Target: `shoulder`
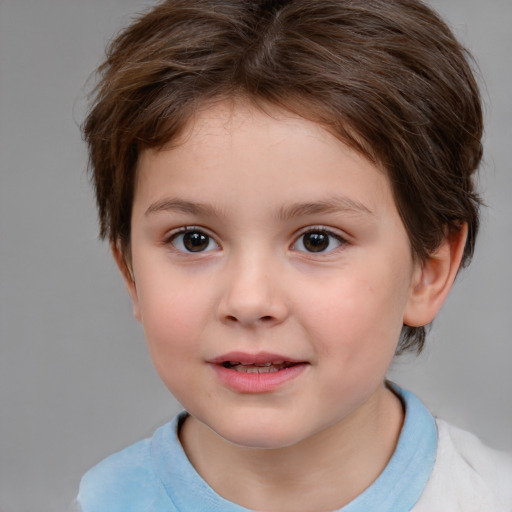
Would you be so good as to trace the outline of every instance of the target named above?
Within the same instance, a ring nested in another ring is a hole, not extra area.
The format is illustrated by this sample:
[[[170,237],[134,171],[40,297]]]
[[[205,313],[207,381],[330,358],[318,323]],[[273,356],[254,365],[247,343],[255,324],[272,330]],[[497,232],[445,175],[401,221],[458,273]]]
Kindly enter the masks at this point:
[[[162,502],[169,502],[165,490],[153,467],[151,452],[152,439],[144,439],[108,457],[92,468],[82,477],[77,500],[82,512],[145,512],[165,510],[170,512],[174,510],[169,504],[162,508]],[[161,428],[168,427],[168,424]]]
[[[470,512],[512,512],[512,455],[494,450],[486,446],[474,435],[451,425],[441,420],[437,420],[438,434],[438,446],[435,465],[431,477],[421,498],[414,510],[418,512],[437,510],[444,510]]]

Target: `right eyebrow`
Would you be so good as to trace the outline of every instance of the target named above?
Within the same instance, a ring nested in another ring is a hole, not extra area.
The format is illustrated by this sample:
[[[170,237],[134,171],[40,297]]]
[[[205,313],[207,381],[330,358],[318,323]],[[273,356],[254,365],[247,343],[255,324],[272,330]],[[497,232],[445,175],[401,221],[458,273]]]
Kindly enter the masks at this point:
[[[176,212],[210,217],[213,216],[219,216],[218,210],[213,206],[206,204],[172,198],[166,198],[155,202],[150,205],[145,212],[146,216],[154,213],[165,212]]]

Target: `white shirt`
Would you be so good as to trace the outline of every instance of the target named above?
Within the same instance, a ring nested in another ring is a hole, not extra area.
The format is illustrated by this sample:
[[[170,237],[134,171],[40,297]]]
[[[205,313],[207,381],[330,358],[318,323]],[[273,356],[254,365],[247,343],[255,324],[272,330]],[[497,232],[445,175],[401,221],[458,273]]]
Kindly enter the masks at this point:
[[[451,425],[442,420],[436,420],[438,432],[438,444],[434,468],[427,484],[419,500],[412,510],[414,512],[512,512],[512,455],[490,449],[475,436]]]

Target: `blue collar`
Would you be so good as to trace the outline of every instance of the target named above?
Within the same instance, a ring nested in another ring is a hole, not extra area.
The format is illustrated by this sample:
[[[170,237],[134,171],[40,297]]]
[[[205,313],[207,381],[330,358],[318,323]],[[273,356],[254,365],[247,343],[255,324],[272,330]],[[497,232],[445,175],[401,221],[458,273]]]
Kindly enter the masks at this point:
[[[433,470],[437,448],[437,429],[435,421],[430,413],[414,394],[391,384],[392,389],[403,402],[406,414],[404,423],[395,452],[384,470],[373,484],[360,495],[337,512],[405,512],[410,510],[419,499]],[[200,477],[188,460],[179,441],[177,434],[180,422],[187,413],[184,413],[156,431],[151,441],[151,455],[156,473],[164,486],[169,497],[179,511],[248,512],[248,510],[221,497]]]

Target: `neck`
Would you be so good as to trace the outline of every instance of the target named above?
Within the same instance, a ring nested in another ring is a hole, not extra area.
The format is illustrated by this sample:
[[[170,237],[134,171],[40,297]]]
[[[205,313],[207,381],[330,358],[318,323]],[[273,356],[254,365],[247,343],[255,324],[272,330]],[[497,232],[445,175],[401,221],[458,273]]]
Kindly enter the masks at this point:
[[[191,463],[206,482],[220,495],[247,508],[269,512],[277,511],[312,512],[335,510],[345,506],[373,483],[388,463],[395,449],[403,422],[403,412],[400,400],[387,388],[381,387],[373,394],[368,401],[346,418],[318,433],[294,445],[272,450],[248,448],[231,444],[194,418],[189,416],[180,433],[180,439]]]

